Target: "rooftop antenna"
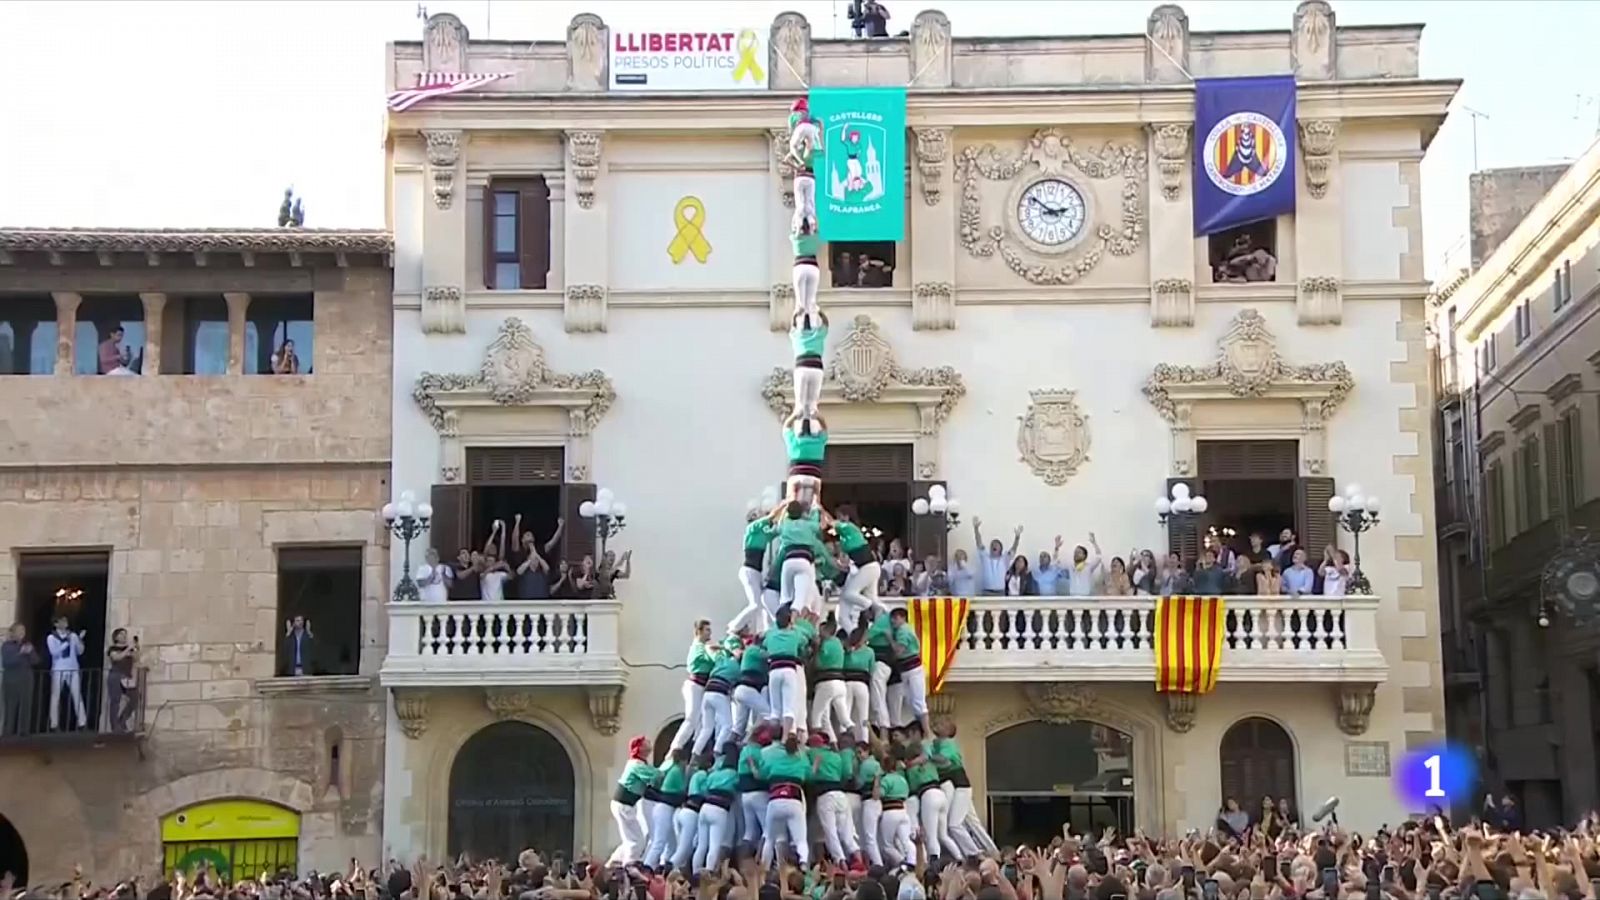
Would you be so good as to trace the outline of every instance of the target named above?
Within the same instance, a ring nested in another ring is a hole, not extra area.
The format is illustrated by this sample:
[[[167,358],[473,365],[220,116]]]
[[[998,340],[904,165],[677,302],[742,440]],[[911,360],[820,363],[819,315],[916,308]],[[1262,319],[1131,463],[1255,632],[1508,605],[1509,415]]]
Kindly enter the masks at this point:
[[[1588,106],[1596,111],[1594,136],[1600,137],[1600,95],[1578,93],[1576,97],[1576,103],[1573,119],[1581,122],[1584,109]]]
[[[424,21],[428,18],[428,14],[426,6],[420,3],[416,6],[416,18]]]
[[[1479,171],[1479,155],[1478,124],[1479,120],[1490,120],[1490,116],[1471,107],[1463,105],[1462,109],[1471,117],[1472,129],[1473,172]]]

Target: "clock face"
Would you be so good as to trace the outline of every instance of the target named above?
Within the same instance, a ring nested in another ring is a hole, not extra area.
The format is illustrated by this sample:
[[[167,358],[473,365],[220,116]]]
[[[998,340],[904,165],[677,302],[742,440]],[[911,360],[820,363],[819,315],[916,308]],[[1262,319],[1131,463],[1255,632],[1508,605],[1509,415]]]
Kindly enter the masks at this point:
[[[1063,180],[1050,178],[1035,182],[1027,187],[1021,195],[1017,212],[1018,222],[1024,233],[1035,242],[1050,247],[1065,245],[1077,237],[1085,226],[1087,215],[1086,204],[1080,192],[1071,184]]]

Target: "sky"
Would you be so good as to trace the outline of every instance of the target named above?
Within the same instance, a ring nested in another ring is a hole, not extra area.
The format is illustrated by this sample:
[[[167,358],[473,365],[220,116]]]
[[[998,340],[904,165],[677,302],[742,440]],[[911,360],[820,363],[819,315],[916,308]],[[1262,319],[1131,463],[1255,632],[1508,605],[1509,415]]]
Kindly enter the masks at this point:
[[[391,40],[420,40],[419,0],[257,0],[253,2],[128,0],[0,2],[0,159],[0,224],[13,226],[152,227],[271,227],[285,186],[303,196],[310,227],[383,227],[384,46]],[[1591,41],[1600,30],[1600,4],[1583,0],[1332,0],[1339,24],[1423,23],[1422,76],[1464,79],[1465,85],[1423,164],[1425,250],[1431,276],[1464,255],[1468,174],[1477,168],[1542,164],[1575,158],[1600,130],[1600,78]],[[783,9],[806,14],[817,37],[848,36],[844,0],[585,0],[422,0],[429,13],[453,12],[477,39],[562,40],[571,17],[586,10],[623,29],[765,26]],[[958,36],[1140,33],[1155,0],[929,0],[922,6],[887,0],[893,32],[905,28],[922,7],[941,8]],[[1295,0],[1193,0],[1183,4],[1193,30],[1289,29]]]

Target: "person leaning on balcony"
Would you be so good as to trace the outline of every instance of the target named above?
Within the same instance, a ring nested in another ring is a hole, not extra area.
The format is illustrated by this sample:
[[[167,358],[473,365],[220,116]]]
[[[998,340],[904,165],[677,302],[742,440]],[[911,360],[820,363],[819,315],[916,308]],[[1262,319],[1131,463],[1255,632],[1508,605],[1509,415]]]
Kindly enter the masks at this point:
[[[1341,597],[1345,596],[1350,576],[1350,558],[1344,551],[1329,545],[1324,550],[1324,555],[1320,566],[1321,582],[1321,595],[1331,597]]]
[[[1134,594],[1148,596],[1155,595],[1159,567],[1151,550],[1135,550],[1130,551],[1129,559],[1132,565],[1129,575]]]
[[[991,540],[986,547],[981,532],[981,519],[975,517],[973,523],[973,533],[980,563],[978,574],[978,587],[983,595],[1001,595],[1005,594],[1006,580],[1009,568],[1007,560],[1016,556],[1023,531],[1022,525],[1015,528],[1013,542],[1008,553],[999,539]]]
[[[1057,596],[1060,583],[1066,574],[1059,564],[1063,543],[1062,536],[1056,535],[1052,551],[1040,551],[1038,559],[1038,567],[1032,572],[1039,596]]]
[[[431,547],[426,550],[424,564],[417,569],[416,576],[420,599],[430,603],[448,601],[448,579],[446,574],[447,568],[440,564],[438,551]]]
[[[1172,552],[1167,555],[1165,564],[1155,579],[1155,587],[1160,596],[1167,597],[1188,594],[1191,589],[1191,580],[1178,553]]]
[[[1128,596],[1133,594],[1133,585],[1125,563],[1121,557],[1113,557],[1109,565],[1106,581],[1106,593],[1110,596]]]
[[[1033,575],[1030,571],[1026,555],[1017,554],[1013,560],[1011,566],[1006,575],[1004,592],[1006,596],[1037,596],[1039,592]]]
[[[619,558],[613,550],[607,550],[602,556],[601,561],[595,572],[595,585],[594,598],[599,599],[615,599],[615,581],[631,579],[631,550],[625,551]]]
[[[35,669],[37,664],[37,652],[33,644],[27,640],[25,624],[18,622],[12,625],[6,640],[0,643],[0,715],[0,735],[18,736],[31,732],[32,726]]]
[[[1284,592],[1282,575],[1277,567],[1269,561],[1260,564],[1255,567],[1256,579],[1255,594],[1261,596],[1281,596]]]
[[[966,551],[959,548],[953,552],[951,565],[948,572],[948,594],[957,597],[971,597],[978,593],[978,575],[969,564]]]
[[[107,697],[110,709],[108,714],[111,733],[117,734],[126,733],[129,729],[129,723],[138,704],[138,684],[135,672],[139,651],[139,642],[135,637],[130,644],[127,629],[119,628],[114,630],[107,653]]]
[[[1301,548],[1296,547],[1293,551],[1290,565],[1282,572],[1282,590],[1292,597],[1314,594],[1315,571],[1308,565],[1306,552]]]
[[[1257,593],[1257,580],[1259,567],[1247,554],[1236,554],[1231,572],[1227,593],[1235,595],[1248,596]]]
[[[1228,572],[1217,564],[1216,553],[1213,548],[1207,547],[1202,550],[1199,561],[1191,577],[1193,593],[1203,596],[1219,596],[1227,592]]]
[[[1092,596],[1096,590],[1097,581],[1103,579],[1103,556],[1094,534],[1090,532],[1088,536],[1089,548],[1080,545],[1075,547],[1073,553],[1073,564],[1064,574],[1066,581],[1066,593],[1070,596]]]

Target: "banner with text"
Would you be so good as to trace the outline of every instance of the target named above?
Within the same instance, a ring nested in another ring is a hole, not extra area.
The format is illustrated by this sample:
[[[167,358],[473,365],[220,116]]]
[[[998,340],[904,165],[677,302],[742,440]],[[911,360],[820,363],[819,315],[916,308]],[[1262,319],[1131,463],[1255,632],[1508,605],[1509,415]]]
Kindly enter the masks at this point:
[[[810,111],[822,133],[822,144],[815,160],[819,233],[825,241],[898,241],[904,238],[906,167],[906,90],[902,88],[815,88],[809,94]]]
[[[617,91],[764,91],[768,89],[767,67],[767,39],[764,30],[752,28],[734,28],[714,31],[678,32],[636,32],[612,30],[609,51],[610,89]]]
[[[1197,237],[1295,212],[1296,83],[1293,75],[1207,79],[1195,80],[1195,132],[1194,224]]]

